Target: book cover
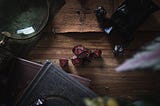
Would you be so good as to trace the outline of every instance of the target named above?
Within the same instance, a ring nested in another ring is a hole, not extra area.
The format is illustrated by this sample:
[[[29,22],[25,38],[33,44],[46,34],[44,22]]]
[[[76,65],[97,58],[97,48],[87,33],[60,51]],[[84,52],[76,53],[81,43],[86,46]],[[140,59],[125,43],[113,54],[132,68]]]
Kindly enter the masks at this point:
[[[59,68],[55,65],[50,62],[46,62],[39,72],[30,84],[25,90],[20,98],[16,101],[15,105],[18,106],[29,106],[33,104],[38,98],[44,98],[47,102],[47,106],[84,106],[83,100],[87,97],[96,97],[96,94],[88,88],[70,76],[65,72]]]

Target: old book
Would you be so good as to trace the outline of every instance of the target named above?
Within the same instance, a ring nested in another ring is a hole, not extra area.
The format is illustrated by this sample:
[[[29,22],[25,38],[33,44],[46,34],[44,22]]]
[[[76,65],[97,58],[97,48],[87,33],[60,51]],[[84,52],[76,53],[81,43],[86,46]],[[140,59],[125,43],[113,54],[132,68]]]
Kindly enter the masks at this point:
[[[47,102],[48,106],[64,106],[65,103],[65,106],[82,106],[84,105],[83,100],[84,98],[89,97],[96,97],[96,94],[88,88],[80,83],[65,72],[59,68],[55,65],[50,62],[46,62],[39,72],[29,85],[18,99],[15,104],[17,106],[28,106],[35,102],[38,98],[44,98]]]
[[[22,93],[24,90],[34,78],[39,71],[40,73],[40,70],[43,66],[43,64],[38,63],[34,62],[24,59],[20,58],[16,58],[13,64],[9,66],[11,67],[9,68],[13,71],[12,72],[9,78],[10,79],[8,84],[8,95],[6,95],[5,91],[3,94],[9,97],[7,103],[12,104],[12,102],[16,100]],[[80,76],[71,74],[67,74],[70,76],[81,83],[86,86],[89,86],[90,84],[90,80]],[[10,95],[11,93],[12,95],[12,96]],[[4,96],[3,97],[4,99]]]

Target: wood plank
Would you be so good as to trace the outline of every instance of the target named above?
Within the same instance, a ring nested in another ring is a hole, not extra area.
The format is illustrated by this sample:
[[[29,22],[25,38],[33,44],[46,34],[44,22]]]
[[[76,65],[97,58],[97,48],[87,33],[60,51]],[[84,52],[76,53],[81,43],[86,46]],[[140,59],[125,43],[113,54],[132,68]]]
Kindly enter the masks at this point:
[[[52,24],[53,31],[57,33],[76,32],[102,32],[96,19],[95,15],[93,11],[99,6],[103,6],[107,11],[107,17],[110,17],[123,0],[66,0],[66,2],[65,4],[60,11],[59,11],[51,22],[48,22]],[[138,30],[143,31],[158,31],[160,28],[160,11],[158,11],[150,16],[145,22]]]
[[[108,16],[110,16],[112,14],[113,10],[113,0],[79,0],[66,0],[66,4],[64,6],[55,17],[52,23],[52,24],[54,28],[55,32],[59,33],[70,32],[99,32],[102,30],[99,27],[98,22],[97,24],[96,18],[94,14],[94,8],[95,10],[98,6],[102,6],[106,7],[106,8],[108,12]]]
[[[65,57],[69,59],[69,69],[66,71],[91,79],[91,81],[92,79],[90,88],[98,94],[101,95],[106,95],[118,97],[130,97],[134,98],[138,95],[143,95],[141,94],[154,96],[160,94],[160,77],[159,79],[160,72],[147,72],[143,71],[135,72],[129,72],[119,73],[115,72],[115,68],[123,62],[138,50],[140,46],[147,42],[151,40],[156,37],[155,36],[156,32],[137,32],[135,35],[135,39],[131,44],[128,49],[125,56],[120,58],[117,58],[113,55],[112,50],[112,44],[110,40],[106,37],[106,34],[102,33],[77,33],[57,34],[53,37],[49,37],[46,35],[42,36],[44,37],[30,54],[29,57],[30,60],[43,63],[47,59],[51,60],[53,63],[59,66],[59,59],[63,57]],[[94,59],[91,63],[87,63],[79,67],[76,67],[71,63],[70,58],[73,54],[71,50],[74,46],[78,44],[82,44],[88,48],[92,49],[97,48],[102,49],[103,53],[101,59]]]

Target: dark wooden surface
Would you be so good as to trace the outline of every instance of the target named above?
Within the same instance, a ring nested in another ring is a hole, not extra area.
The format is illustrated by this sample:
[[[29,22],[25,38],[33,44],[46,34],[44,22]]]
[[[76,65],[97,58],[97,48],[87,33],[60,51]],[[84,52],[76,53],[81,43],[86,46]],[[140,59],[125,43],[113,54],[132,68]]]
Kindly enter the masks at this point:
[[[47,105],[52,106],[84,106],[83,98],[87,97],[91,98],[96,97],[96,94],[89,89],[87,87],[83,86],[79,83],[73,78],[68,75],[61,70],[55,65],[50,62],[46,62],[42,68],[39,72],[36,78],[32,80],[31,84],[28,87],[22,95],[18,100],[16,104],[16,106],[28,106],[39,97],[42,97],[46,99],[47,101]]]
[[[123,0],[64,0],[66,1],[65,5],[61,8],[58,14],[57,14],[52,22],[53,30],[58,33],[71,32],[101,32],[101,30],[96,20],[96,18],[94,14],[94,10],[99,6],[103,6],[106,9],[107,13],[107,17],[110,17]],[[158,12],[156,12],[150,16],[142,26],[142,27],[139,28],[139,30],[144,31],[158,31],[160,28],[160,11]],[[160,1],[160,0],[156,0],[159,1]],[[160,7],[160,4],[159,5]]]
[[[103,32],[102,34],[93,12],[94,8],[100,5],[104,6],[108,12],[109,17],[118,6],[122,0],[100,0],[103,3],[99,3],[99,0],[70,0],[66,0],[66,3],[55,17],[48,25],[48,28],[43,35],[43,37],[41,40],[30,54],[28,59],[38,62],[43,62],[47,59],[51,60],[54,63],[59,66],[59,59],[63,57],[70,59],[73,56],[72,49],[75,45],[81,44],[90,49],[96,49],[94,48],[102,49],[103,53],[101,59],[96,59],[91,62],[80,67],[76,67],[72,65],[71,61],[69,61],[69,72],[91,79],[91,84],[90,88],[98,94],[101,95],[108,95],[118,97],[122,97],[133,98],[139,95],[145,95],[160,96],[160,72],[150,72],[140,71],[119,73],[115,72],[115,68],[118,66],[128,58],[132,56],[142,45],[149,41],[153,39],[157,33],[160,33],[160,11],[155,13],[151,16],[146,21],[139,29],[135,34],[135,38],[125,53],[125,56],[118,58],[115,57],[112,52],[112,46],[115,40],[119,40],[116,37],[110,40]],[[53,31],[57,33],[53,36],[50,35]],[[65,33],[70,32],[72,33]]]
[[[129,96],[134,97],[137,95],[159,95],[160,93],[160,72],[147,72],[143,71],[139,72],[138,71],[134,72],[129,72],[119,73],[115,72],[115,68],[123,62],[123,61],[132,56],[132,54],[136,52],[140,46],[149,41],[155,37],[155,32],[138,32],[134,35],[136,35],[135,39],[131,44],[124,57],[116,58],[112,53],[112,44],[109,39],[108,39],[104,33],[75,33],[59,34],[55,34],[57,35],[51,37],[44,33],[44,37],[30,54],[30,60],[36,61],[39,62],[43,62],[47,59],[51,60],[53,63],[59,66],[59,59],[63,57],[70,59],[73,54],[71,50],[72,50],[73,46],[80,44],[82,44],[86,47],[90,49],[96,49],[94,48],[102,49],[103,53],[101,59],[96,59],[91,62],[91,63],[78,67],[73,66],[70,60],[69,61],[69,72],[85,77],[91,79],[91,84],[90,88],[94,91],[100,95],[109,95],[118,97],[120,96],[127,97]]]

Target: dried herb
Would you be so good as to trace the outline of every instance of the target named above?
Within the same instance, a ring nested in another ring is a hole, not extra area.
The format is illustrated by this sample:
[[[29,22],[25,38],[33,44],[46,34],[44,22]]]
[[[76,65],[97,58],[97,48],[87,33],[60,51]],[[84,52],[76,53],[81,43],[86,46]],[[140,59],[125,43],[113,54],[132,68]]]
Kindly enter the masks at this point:
[[[142,51],[141,51],[136,54],[130,59],[127,60],[121,65],[117,68],[116,67],[116,71],[125,71],[129,70],[142,69],[149,69],[156,70],[160,71],[160,37],[158,37],[150,43],[143,47],[142,46]]]

